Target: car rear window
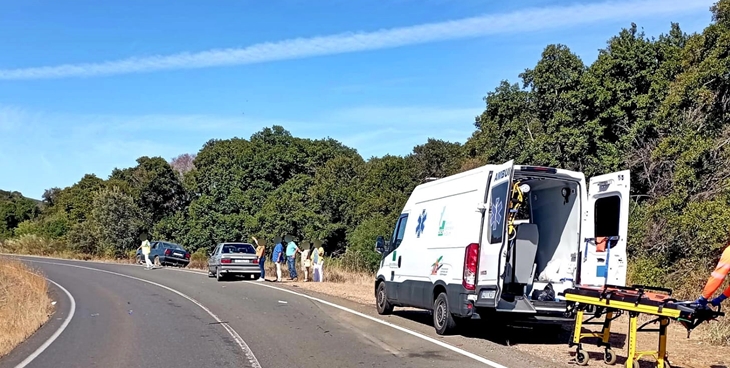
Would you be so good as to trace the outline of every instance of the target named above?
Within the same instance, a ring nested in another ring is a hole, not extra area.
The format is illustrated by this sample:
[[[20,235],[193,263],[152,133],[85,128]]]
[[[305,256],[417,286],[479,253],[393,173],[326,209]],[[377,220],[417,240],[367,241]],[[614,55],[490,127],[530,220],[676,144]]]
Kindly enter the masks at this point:
[[[223,246],[222,253],[248,253],[253,254],[256,252],[255,251],[254,247],[250,244],[227,244]]]
[[[168,243],[168,247],[172,249],[184,251],[184,250],[180,245],[176,244],[174,244]]]

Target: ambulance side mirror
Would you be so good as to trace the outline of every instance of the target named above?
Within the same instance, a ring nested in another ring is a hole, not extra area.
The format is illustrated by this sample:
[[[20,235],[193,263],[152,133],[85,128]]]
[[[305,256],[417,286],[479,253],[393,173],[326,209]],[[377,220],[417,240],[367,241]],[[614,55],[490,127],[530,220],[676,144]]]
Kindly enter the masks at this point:
[[[385,242],[382,236],[378,236],[376,239],[375,248],[376,252],[380,254],[383,254],[385,251]]]

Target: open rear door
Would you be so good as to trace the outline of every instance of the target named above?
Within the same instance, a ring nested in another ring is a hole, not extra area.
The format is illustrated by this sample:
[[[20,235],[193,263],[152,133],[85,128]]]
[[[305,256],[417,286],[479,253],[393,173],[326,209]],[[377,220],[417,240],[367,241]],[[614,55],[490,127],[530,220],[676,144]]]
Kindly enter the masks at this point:
[[[506,223],[513,172],[513,159],[493,169],[485,194],[485,204],[486,210],[483,219],[478,270],[478,278],[477,287],[479,291],[479,299],[485,302],[493,301],[496,306],[503,283],[503,272],[506,260],[506,253],[503,248],[507,239],[506,232]]]
[[[581,261],[580,284],[597,286],[610,285],[625,286],[626,279],[628,222],[629,220],[630,170],[590,178],[588,187],[586,208],[582,226],[583,248],[581,252]]]

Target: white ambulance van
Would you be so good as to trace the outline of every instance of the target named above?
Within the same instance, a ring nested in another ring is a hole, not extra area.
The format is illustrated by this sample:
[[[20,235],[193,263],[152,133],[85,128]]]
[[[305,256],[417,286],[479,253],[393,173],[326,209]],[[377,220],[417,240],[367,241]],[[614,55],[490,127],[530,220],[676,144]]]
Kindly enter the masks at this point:
[[[459,323],[469,319],[510,313],[509,318],[563,323],[568,317],[566,302],[560,298],[562,291],[575,285],[610,285],[625,286],[627,257],[626,248],[629,210],[630,172],[624,171],[591,178],[587,183],[583,173],[559,169],[519,165],[510,161],[501,165],[488,165],[419,185],[414,189],[394,227],[390,241],[378,236],[375,249],[383,256],[375,281],[376,308],[380,314],[390,314],[394,307],[414,307],[432,311],[437,334],[452,334]]]

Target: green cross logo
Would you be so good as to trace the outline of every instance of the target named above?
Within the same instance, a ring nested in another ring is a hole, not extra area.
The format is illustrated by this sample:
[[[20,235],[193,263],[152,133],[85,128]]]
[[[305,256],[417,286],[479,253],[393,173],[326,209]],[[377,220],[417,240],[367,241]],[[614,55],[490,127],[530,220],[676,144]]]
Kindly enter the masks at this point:
[[[438,236],[443,236],[444,231],[446,223],[446,222],[447,221],[443,220],[445,213],[446,208],[444,205],[444,208],[443,208],[439,222],[440,226],[439,227]]]

